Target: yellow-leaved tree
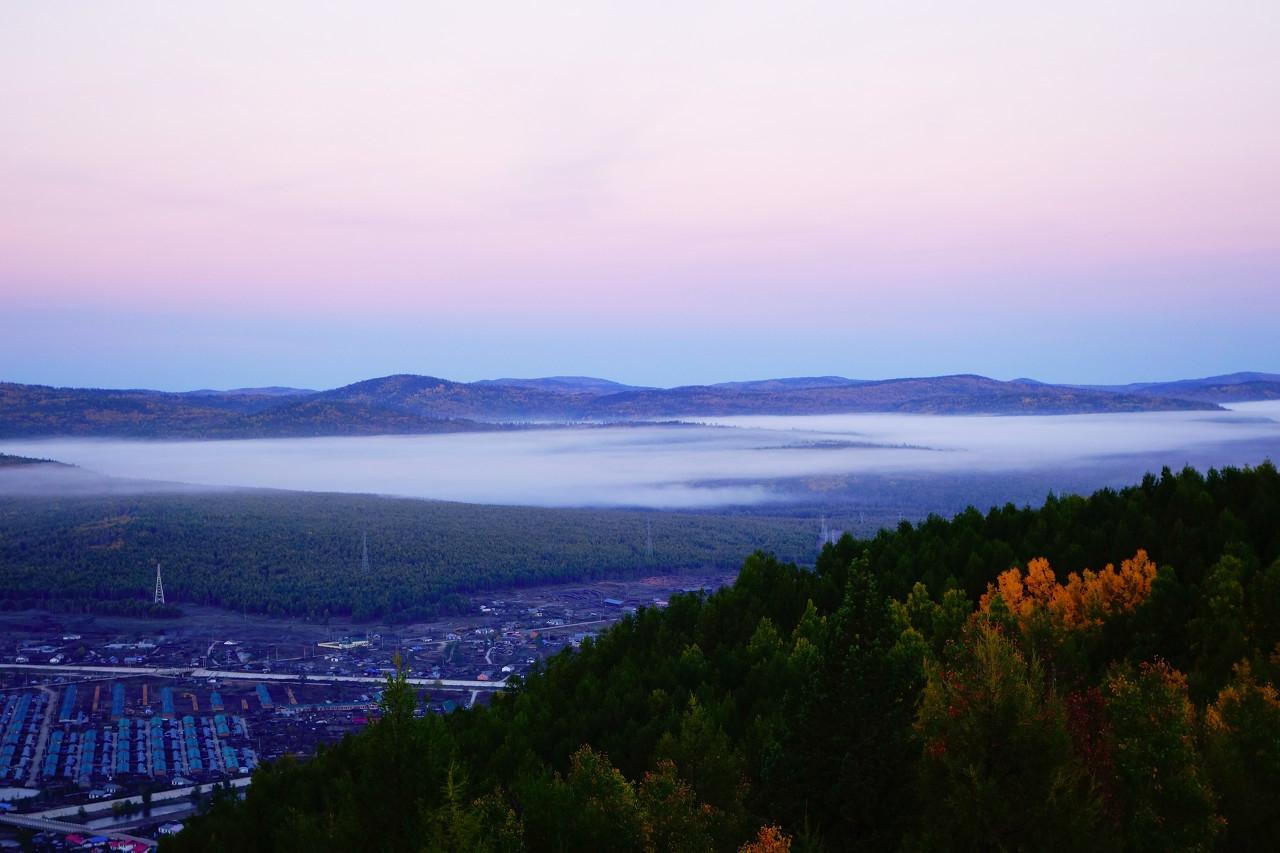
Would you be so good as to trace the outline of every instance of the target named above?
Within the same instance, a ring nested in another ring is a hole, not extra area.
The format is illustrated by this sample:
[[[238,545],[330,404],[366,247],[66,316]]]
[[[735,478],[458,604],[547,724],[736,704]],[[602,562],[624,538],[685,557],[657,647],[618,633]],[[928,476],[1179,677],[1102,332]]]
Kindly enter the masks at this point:
[[[1001,573],[980,600],[980,611],[987,613],[999,608],[997,600],[1024,629],[1033,620],[1046,617],[1057,627],[1072,629],[1098,626],[1112,615],[1131,612],[1149,596],[1157,567],[1144,550],[1139,550],[1133,558],[1124,560],[1118,570],[1111,563],[1098,572],[1089,569],[1069,573],[1065,584],[1059,583],[1047,558],[1037,558],[1030,561],[1025,572],[1015,567]]]

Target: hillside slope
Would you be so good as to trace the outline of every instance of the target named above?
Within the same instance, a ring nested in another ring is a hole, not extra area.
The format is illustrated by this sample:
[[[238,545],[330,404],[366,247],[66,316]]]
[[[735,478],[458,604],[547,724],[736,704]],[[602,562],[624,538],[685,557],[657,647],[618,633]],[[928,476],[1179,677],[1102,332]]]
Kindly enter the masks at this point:
[[[380,721],[302,765],[286,760],[259,770],[243,801],[224,796],[161,851],[225,850],[658,851],[1031,850],[1044,851],[1271,850],[1280,824],[1280,704],[1276,697],[1280,641],[1280,473],[1266,464],[1257,469],[1150,476],[1138,487],[1052,501],[1039,509],[973,511],[827,547],[812,572],[758,554],[747,559],[735,584],[710,596],[674,596],[665,610],[646,608],[575,652],[564,652],[488,708],[415,718],[419,696],[404,682],[389,680]]]
[[[1204,384],[1106,388],[1052,385],[1025,380],[1006,382],[970,375],[864,381],[832,376],[761,380],[663,389],[638,388],[586,377],[458,382],[427,376],[396,374],[317,392],[278,388],[173,393],[144,390],[82,389],[0,383],[0,438],[48,436],[108,436],[134,438],[232,438],[425,433],[493,429],[493,424],[566,423],[586,420],[607,422],[703,416],[821,414],[864,412],[1027,415],[1217,409],[1219,401],[1280,398],[1280,384],[1268,379]]]
[[[1238,372],[1195,379],[1189,379],[1160,382],[1134,383],[1126,385],[1080,386],[1115,393],[1170,397],[1207,402],[1224,403],[1280,399],[1280,374],[1255,372]]]
[[[855,384],[791,387],[765,383],[740,387],[698,386],[652,391],[627,392],[596,398],[584,410],[589,416],[644,418],[707,415],[794,414],[827,414],[857,412],[890,412],[944,414],[1066,414],[1070,413],[1216,409],[1216,404],[1163,397],[1001,381],[973,375],[860,382]]]
[[[55,436],[197,439],[427,433],[494,429],[493,425],[470,422],[449,415],[429,416],[382,403],[366,395],[335,398],[312,394],[188,394],[138,390],[71,389],[0,383],[0,438]]]

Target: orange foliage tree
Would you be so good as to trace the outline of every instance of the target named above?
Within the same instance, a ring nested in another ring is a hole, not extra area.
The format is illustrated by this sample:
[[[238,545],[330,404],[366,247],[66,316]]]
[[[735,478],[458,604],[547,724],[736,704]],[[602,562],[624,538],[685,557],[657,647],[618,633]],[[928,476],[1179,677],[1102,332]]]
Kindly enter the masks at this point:
[[[980,600],[980,611],[989,614],[998,597],[1011,615],[1024,626],[1035,617],[1046,614],[1055,624],[1068,628],[1081,628],[1099,625],[1113,614],[1131,612],[1149,596],[1157,568],[1144,550],[1139,550],[1133,558],[1123,561],[1118,571],[1111,563],[1098,573],[1089,569],[1068,574],[1065,585],[1058,582],[1047,558],[1037,558],[1030,561],[1025,574],[1016,567],[1001,573]]]
[[[778,827],[770,825],[761,826],[755,840],[740,846],[739,853],[790,853],[791,847],[791,838],[783,833]]]

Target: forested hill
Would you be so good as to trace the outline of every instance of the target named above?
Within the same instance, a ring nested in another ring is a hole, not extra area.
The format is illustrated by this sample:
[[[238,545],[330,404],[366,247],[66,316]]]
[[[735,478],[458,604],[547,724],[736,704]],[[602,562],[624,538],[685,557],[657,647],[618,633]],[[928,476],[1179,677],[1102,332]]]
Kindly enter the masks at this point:
[[[642,609],[575,653],[563,653],[487,708],[416,719],[414,691],[395,679],[387,686],[382,720],[300,766],[285,760],[259,770],[242,803],[223,797],[161,850],[746,851],[939,850],[1073,851],[1272,850],[1280,830],[1280,474],[1269,463],[1252,470],[1165,473],[1126,490],[1050,501],[1041,509],[1000,508],[883,532],[869,542],[846,539],[825,549],[813,571],[758,554],[747,559],[735,584],[709,596],[674,596],[666,610]]]
[[[707,568],[731,571],[751,548],[768,547],[795,559],[812,560],[816,532],[810,519],[638,511],[490,506],[361,495],[232,490],[213,492],[0,498],[0,562],[6,582],[0,586],[0,608],[39,607],[58,610],[130,613],[147,611],[155,561],[163,559],[169,604],[197,604],[312,619],[337,616],[407,620],[457,612],[467,604],[466,594],[487,589]],[[371,559],[370,572],[360,572],[361,542],[366,535]],[[653,558],[646,556],[646,524],[653,531]]]
[[[1080,386],[1096,390],[1173,397],[1190,400],[1209,401],[1219,403],[1280,399],[1280,374],[1255,372],[1240,372],[1196,379],[1141,383],[1114,386]]]
[[[322,399],[310,394],[246,393],[170,393],[146,390],[74,389],[0,383],[0,438],[59,436],[196,439],[438,433],[495,429],[493,425],[447,417],[432,417],[358,400]]]
[[[1280,383],[1263,378],[1235,384],[1196,380],[1162,386],[1088,387],[1046,384],[1027,380],[1004,382],[972,374],[870,381],[829,376],[791,378],[665,388],[634,387],[586,377],[493,380],[468,383],[402,373],[322,391],[276,388],[171,393],[147,390],[80,389],[0,383],[0,438],[65,435],[201,439],[431,433],[496,429],[497,425],[533,422],[621,421],[719,415],[897,412],[947,414],[1048,414],[1218,409],[1219,400],[1266,399],[1280,393]]]

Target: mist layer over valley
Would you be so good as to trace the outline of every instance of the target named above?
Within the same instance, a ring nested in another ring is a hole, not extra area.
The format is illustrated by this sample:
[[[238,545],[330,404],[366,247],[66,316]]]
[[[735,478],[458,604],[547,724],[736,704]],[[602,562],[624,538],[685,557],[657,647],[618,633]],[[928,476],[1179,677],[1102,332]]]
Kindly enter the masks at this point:
[[[238,487],[379,494],[477,503],[558,507],[625,507],[695,509],[770,504],[780,510],[789,504],[864,502],[872,491],[905,477],[915,482],[977,475],[989,479],[1039,473],[1035,494],[1122,484],[1160,467],[1242,465],[1280,456],[1280,401],[1234,404],[1225,412],[1151,412],[1048,416],[956,416],[877,414],[718,417],[667,425],[555,428],[507,432],[182,442],[66,439],[0,441],[0,452],[61,461],[78,467],[16,466],[0,471],[0,495],[172,489],[174,485],[123,485],[120,480],[225,488]],[[984,487],[972,502],[1028,499],[1017,487],[1005,495]],[[953,499],[939,502],[937,512],[953,509]]]

